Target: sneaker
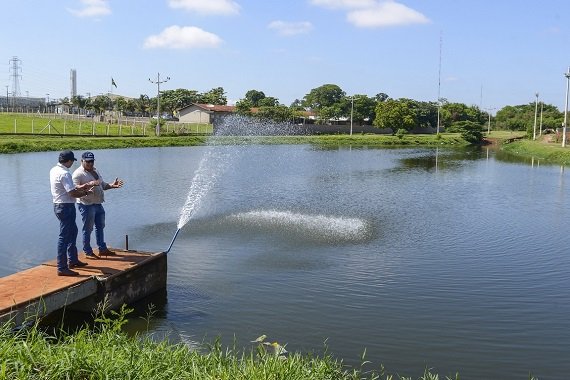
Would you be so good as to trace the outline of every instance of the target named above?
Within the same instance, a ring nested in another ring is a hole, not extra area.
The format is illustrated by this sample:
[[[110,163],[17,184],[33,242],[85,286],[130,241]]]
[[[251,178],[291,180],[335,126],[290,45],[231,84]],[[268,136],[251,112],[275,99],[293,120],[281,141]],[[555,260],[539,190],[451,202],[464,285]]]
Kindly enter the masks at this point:
[[[58,270],[57,275],[60,276],[77,276],[80,274],[77,272],[73,271],[69,269],[61,269],[63,270]]]
[[[106,248],[107,249],[99,250],[99,256],[115,256],[116,254],[112,251]]]
[[[99,259],[100,257],[95,255],[94,253],[86,253],[85,256],[87,259]]]
[[[84,262],[78,261],[77,262],[70,264],[69,263],[69,268],[73,268],[84,267],[88,265],[89,264]]]

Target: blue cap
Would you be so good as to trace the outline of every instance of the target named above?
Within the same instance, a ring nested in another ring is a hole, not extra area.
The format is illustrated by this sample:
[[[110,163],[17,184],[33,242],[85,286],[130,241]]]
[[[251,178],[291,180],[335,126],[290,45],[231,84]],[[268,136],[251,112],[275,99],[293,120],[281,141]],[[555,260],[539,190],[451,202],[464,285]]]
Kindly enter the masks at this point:
[[[76,157],[75,159],[74,154],[71,150],[64,150],[66,151],[62,151],[59,155],[59,162],[61,163],[66,162],[71,160],[76,161]]]
[[[89,152],[84,152],[82,155],[82,160],[88,161],[93,160],[95,160],[94,154],[93,153],[88,151]]]

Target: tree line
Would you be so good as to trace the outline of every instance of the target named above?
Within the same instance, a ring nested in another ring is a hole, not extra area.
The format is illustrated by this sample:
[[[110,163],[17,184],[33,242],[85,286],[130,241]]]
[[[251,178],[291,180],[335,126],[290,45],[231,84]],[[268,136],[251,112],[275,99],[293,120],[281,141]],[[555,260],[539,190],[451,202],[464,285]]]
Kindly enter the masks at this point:
[[[301,99],[297,99],[288,106],[281,103],[278,98],[266,95],[263,91],[253,89],[246,92],[244,96],[236,102],[236,113],[278,121],[287,121],[310,117],[317,123],[330,124],[345,122],[351,117],[355,125],[370,125],[404,133],[439,127],[447,131],[484,128],[490,119],[490,114],[477,106],[443,100],[429,102],[403,98],[394,99],[384,93],[379,93],[373,96],[362,94],[348,95],[337,84],[325,84],[311,90]],[[532,102],[528,104],[502,107],[492,119],[493,129],[533,132],[535,116],[540,117],[542,130],[555,129],[563,123],[563,114],[553,105],[541,103],[537,106],[539,112],[535,114],[536,104]],[[101,113],[107,110],[117,110],[127,114],[138,114],[142,116],[148,116],[156,112],[157,98],[141,94],[139,98],[127,98],[118,96],[113,100],[107,95],[101,95],[91,98],[79,96],[63,99],[62,103],[82,109],[86,109]],[[222,105],[227,105],[227,98],[223,87],[217,87],[203,93],[187,89],[163,90],[160,94],[161,111],[171,114],[192,103]]]

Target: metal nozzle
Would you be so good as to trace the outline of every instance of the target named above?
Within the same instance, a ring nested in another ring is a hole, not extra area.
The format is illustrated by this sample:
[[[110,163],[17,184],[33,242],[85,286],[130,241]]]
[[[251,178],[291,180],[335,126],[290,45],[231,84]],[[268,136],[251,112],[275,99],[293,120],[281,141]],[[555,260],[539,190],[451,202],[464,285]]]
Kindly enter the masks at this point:
[[[177,236],[180,231],[180,228],[178,228],[175,233],[171,242],[167,250],[163,252],[166,254],[169,253],[169,252],[172,247]]]

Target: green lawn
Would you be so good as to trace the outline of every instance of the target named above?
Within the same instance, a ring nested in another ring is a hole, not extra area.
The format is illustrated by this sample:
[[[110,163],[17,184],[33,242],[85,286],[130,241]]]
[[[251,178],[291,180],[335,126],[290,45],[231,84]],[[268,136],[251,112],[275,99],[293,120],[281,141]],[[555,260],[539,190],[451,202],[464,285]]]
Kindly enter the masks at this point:
[[[96,120],[99,118],[87,118],[83,116],[73,115],[42,114],[0,113],[0,133],[20,135],[24,134],[43,135],[86,136],[155,136],[155,120],[144,118],[124,118],[116,119],[111,122]],[[210,124],[193,124],[173,122],[165,122],[161,128],[161,134],[209,134],[213,131]]]

